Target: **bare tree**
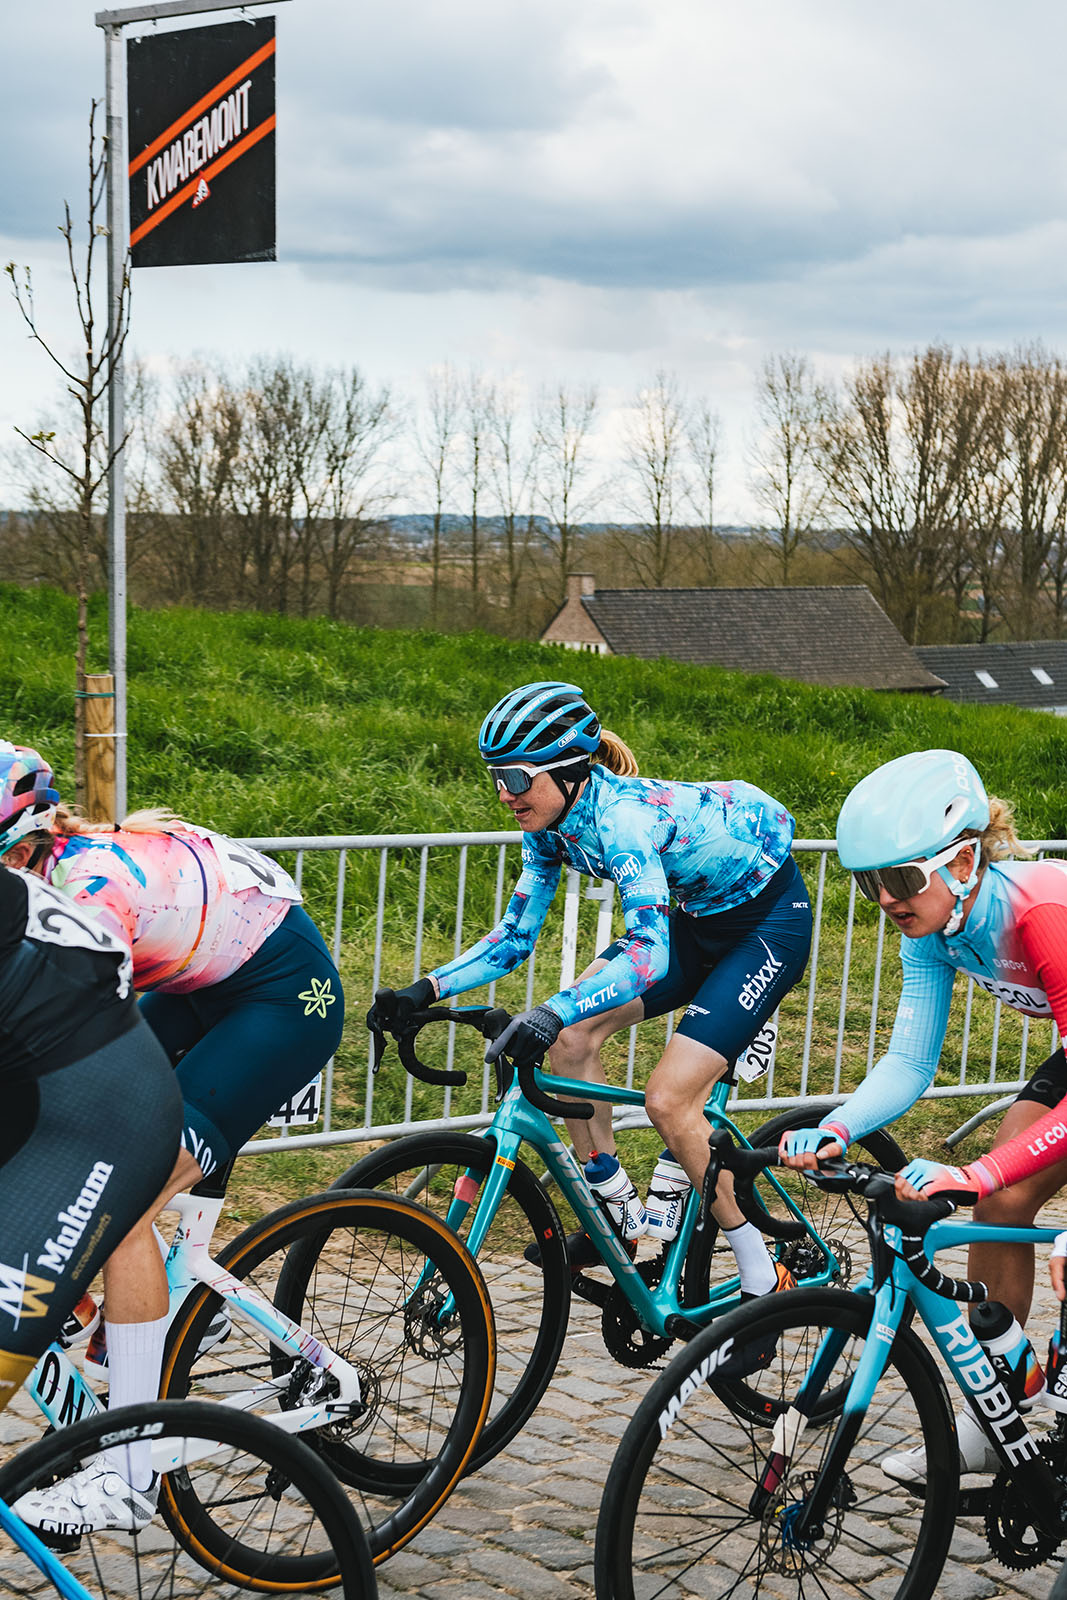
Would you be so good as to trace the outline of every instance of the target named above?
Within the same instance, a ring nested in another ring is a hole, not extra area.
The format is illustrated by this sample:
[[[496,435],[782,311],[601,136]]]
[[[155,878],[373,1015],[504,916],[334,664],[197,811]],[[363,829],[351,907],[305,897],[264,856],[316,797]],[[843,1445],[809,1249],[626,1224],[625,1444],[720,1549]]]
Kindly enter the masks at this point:
[[[170,578],[172,597],[184,601],[198,601],[207,595],[234,588],[237,574],[222,574],[227,542],[227,522],[235,497],[234,473],[241,443],[244,415],[241,391],[221,372],[198,362],[181,366],[174,377],[173,406],[158,435],[157,444],[160,477],[167,514],[179,520],[173,531],[165,524],[160,542],[162,563]]]
[[[111,331],[106,310],[97,306],[102,287],[98,281],[96,254],[98,241],[107,231],[99,222],[106,181],[106,138],[96,133],[97,100],[92,101],[89,114],[87,203],[84,240],[77,244],[69,202],[64,202],[63,236],[79,334],[79,358],[75,362],[64,357],[38,327],[31,272],[8,261],[5,270],[10,279],[16,305],[31,335],[60,373],[79,420],[76,438],[65,438],[47,427],[30,434],[18,428],[17,433],[57,475],[66,490],[51,502],[57,507],[65,498],[76,541],[77,642],[76,646],[75,755],[76,796],[80,803],[85,798],[84,683],[89,648],[87,604],[97,534],[96,501],[113,459],[107,449],[104,404],[111,368],[121,357],[129,326],[129,261],[124,267],[115,330]]]
[[[691,466],[689,496],[695,512],[694,544],[700,575],[709,587],[716,583],[717,569],[714,527],[718,464],[721,440],[721,419],[705,398],[691,408],[688,420],[687,437]]]
[[[768,517],[768,532],[777,547],[781,584],[789,585],[796,553],[810,538],[820,516],[825,498],[824,482],[819,470],[819,442],[824,396],[807,357],[793,352],[769,356],[761,366],[756,393],[757,432],[749,451],[750,484],[755,500]]]
[[[633,570],[641,587],[656,589],[664,587],[671,566],[676,528],[676,510],[687,496],[689,487],[684,475],[687,411],[675,375],[659,370],[652,383],[637,391],[625,425],[623,437],[623,464],[627,475],[622,500],[637,522],[616,545],[621,557]]]
[[[331,373],[324,434],[323,491],[314,520],[326,579],[327,614],[339,617],[343,585],[357,555],[369,545],[392,494],[387,479],[386,448],[395,436],[399,419],[390,390],[385,385],[375,390],[357,367]]]
[[[552,575],[549,581],[550,598],[561,605],[565,596],[567,575],[576,561],[582,514],[588,503],[588,448],[598,403],[597,388],[590,386],[570,388],[562,383],[553,390],[543,390],[537,404],[536,429],[541,465],[540,497],[547,524],[543,534],[552,556]]]
[[[427,418],[416,434],[416,445],[429,479],[433,503],[431,549],[431,613],[435,626],[439,619],[443,557],[443,524],[445,503],[451,481],[460,423],[460,390],[454,370],[448,364],[431,372],[427,379]]]
[[[539,455],[539,440],[536,431],[524,438],[520,436],[519,407],[514,385],[502,384],[494,389],[489,421],[493,444],[490,459],[490,470],[503,525],[503,580],[509,618],[514,621],[518,608],[519,594],[536,528],[535,500]]]
[[[1067,490],[1067,369],[1060,359],[1036,345],[1017,350],[1001,361],[1012,490],[1012,505],[1017,532],[1015,564],[1018,589],[1016,612],[1018,633],[1024,638],[1030,635],[1050,553],[1064,525]]]
[[[494,387],[483,375],[471,368],[462,387],[462,404],[464,424],[463,435],[466,448],[466,469],[470,508],[469,521],[470,583],[472,620],[477,622],[480,614],[481,556],[479,521],[480,502],[488,465],[487,456],[491,438],[491,423],[495,394]]]

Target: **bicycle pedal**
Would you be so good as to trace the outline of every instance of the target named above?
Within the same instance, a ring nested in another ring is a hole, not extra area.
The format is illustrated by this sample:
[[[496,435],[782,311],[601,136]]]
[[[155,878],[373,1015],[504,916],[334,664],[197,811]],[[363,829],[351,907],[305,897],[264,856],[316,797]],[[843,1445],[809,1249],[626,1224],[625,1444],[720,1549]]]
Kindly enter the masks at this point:
[[[572,1293],[601,1309],[605,1308],[613,1286],[597,1280],[582,1272],[577,1272],[572,1275],[571,1282]]]
[[[985,1485],[980,1487],[960,1490],[957,1508],[957,1515],[963,1517],[985,1517],[988,1505],[991,1485]]]

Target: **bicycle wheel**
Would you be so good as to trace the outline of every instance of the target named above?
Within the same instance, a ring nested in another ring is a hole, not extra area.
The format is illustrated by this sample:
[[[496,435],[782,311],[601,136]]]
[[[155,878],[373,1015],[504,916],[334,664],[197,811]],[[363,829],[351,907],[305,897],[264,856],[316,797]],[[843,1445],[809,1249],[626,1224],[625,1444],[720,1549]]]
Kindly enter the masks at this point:
[[[816,1411],[806,1426],[793,1406],[823,1336],[835,1329],[838,1352],[823,1389],[842,1397],[860,1359],[874,1302],[842,1291],[813,1289],[752,1302],[709,1325],[682,1349],[649,1391],[623,1436],[605,1487],[597,1531],[595,1566],[597,1600],[663,1600],[819,1596],[821,1600],[931,1600],[952,1538],[958,1494],[958,1456],[951,1411],[939,1371],[910,1328],[897,1333],[886,1370],[834,1484],[822,1525],[804,1535],[797,1520],[818,1479],[843,1412],[839,1401]],[[752,1344],[774,1351],[766,1368],[747,1377],[776,1417],[786,1413],[797,1430],[790,1455],[770,1459],[785,1437],[741,1415],[719,1391],[719,1377]],[[881,1472],[878,1464],[904,1434],[914,1434],[927,1450],[927,1493],[921,1501]]]
[[[11,1505],[26,1491],[78,1470],[105,1448],[120,1451],[136,1440],[149,1440],[160,1471],[164,1458],[176,1464],[160,1478],[159,1514],[138,1533],[100,1532],[41,1534],[58,1549],[63,1564],[97,1600],[130,1600],[134,1596],[167,1596],[169,1600],[201,1600],[208,1587],[214,1600],[251,1590],[274,1594],[307,1594],[339,1589],[345,1600],[373,1600],[378,1591],[367,1544],[344,1494],[328,1467],[300,1442],[260,1418],[218,1405],[152,1402],[103,1413],[45,1437],[0,1467],[0,1495]],[[27,1559],[12,1592],[28,1596],[55,1596],[52,1580],[31,1570]],[[11,1552],[5,1553],[5,1577],[10,1576]]]
[[[219,1255],[219,1263],[236,1278],[253,1286],[308,1333],[358,1369],[362,1406],[301,1435],[324,1458],[349,1492],[377,1564],[404,1545],[443,1503],[465,1468],[489,1408],[496,1359],[490,1300],[478,1268],[447,1227],[419,1206],[372,1191],[330,1192],[286,1205],[246,1230]],[[166,1397],[208,1398],[268,1413],[326,1401],[338,1392],[335,1379],[307,1360],[276,1348],[257,1324],[232,1309],[228,1338],[210,1347],[210,1329],[224,1303],[208,1288],[193,1290],[175,1319],[164,1358],[161,1392]]]
[[[492,1299],[498,1335],[498,1367],[490,1416],[468,1469],[476,1471],[508,1444],[536,1409],[555,1371],[566,1334],[570,1308],[570,1275],[562,1226],[551,1201],[523,1161],[516,1161],[503,1199],[477,1257]],[[455,1133],[429,1131],[402,1138],[369,1154],[337,1180],[337,1185],[371,1187],[415,1199],[445,1217],[459,1183],[472,1203],[459,1234],[465,1238],[480,1188],[495,1161],[495,1145],[490,1139]],[[531,1243],[539,1246],[542,1267],[527,1262],[523,1252]]]
[[[778,1167],[773,1173],[795,1208],[805,1218],[816,1236],[783,1243],[775,1251],[801,1285],[813,1278],[822,1278],[833,1265],[832,1283],[839,1287],[851,1287],[861,1278],[868,1264],[868,1245],[865,1224],[866,1208],[849,1195],[820,1189],[795,1170]],[[692,1305],[706,1303],[710,1286],[737,1273],[733,1255],[721,1238],[712,1218],[701,1234],[694,1234],[685,1265],[683,1279],[684,1304]],[[760,1127],[749,1139],[754,1148],[778,1144],[785,1131],[813,1126],[833,1109],[828,1103],[789,1109]],[[857,1157],[894,1172],[907,1162],[903,1151],[884,1130],[877,1130],[852,1143]],[[783,1218],[792,1214],[768,1183],[760,1182],[759,1193],[771,1215]]]

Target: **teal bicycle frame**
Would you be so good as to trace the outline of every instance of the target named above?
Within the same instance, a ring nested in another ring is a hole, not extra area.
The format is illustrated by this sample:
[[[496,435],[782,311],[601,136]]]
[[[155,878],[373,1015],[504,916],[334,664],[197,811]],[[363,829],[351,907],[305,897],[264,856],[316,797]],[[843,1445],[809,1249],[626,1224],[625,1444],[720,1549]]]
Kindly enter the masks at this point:
[[[484,1136],[496,1145],[496,1155],[463,1242],[476,1258],[493,1222],[523,1143],[535,1150],[582,1225],[596,1241],[601,1257],[645,1328],[656,1336],[683,1336],[739,1304],[740,1286],[736,1276],[717,1286],[706,1304],[682,1307],[679,1303],[679,1283],[699,1212],[699,1195],[691,1189],[678,1234],[669,1247],[660,1283],[649,1287],[604,1217],[573,1154],[560,1140],[547,1115],[530,1103],[514,1080],[506,1089],[498,1109]],[[534,1075],[537,1086],[557,1097],[644,1108],[643,1092],[554,1076],[537,1070]],[[823,1272],[803,1279],[806,1286],[817,1287],[830,1283],[839,1266],[829,1247],[822,1241],[771,1172],[765,1176],[792,1216],[827,1255]],[[731,1086],[725,1081],[718,1082],[704,1109],[710,1125],[727,1129],[737,1144],[750,1149],[749,1142],[725,1112]],[[473,1189],[470,1194],[455,1194],[445,1220],[458,1233],[474,1201]]]
[[[53,1585],[64,1600],[95,1600],[90,1592],[64,1567],[59,1559],[40,1539],[37,1534],[0,1498],[0,1528],[28,1557],[38,1569]]]
[[[786,1508],[790,1537],[801,1547],[823,1520],[878,1384],[884,1375],[894,1338],[901,1327],[909,1302],[915,1307],[961,1391],[970,1402],[998,1454],[1043,1525],[1058,1531],[1060,1490],[1031,1433],[971,1329],[965,1310],[919,1282],[904,1261],[894,1254],[891,1271],[875,1290],[872,1266],[854,1292],[873,1299],[871,1330],[853,1374],[838,1425],[815,1484],[803,1503]],[[791,1408],[776,1420],[764,1490],[768,1497],[803,1432],[849,1335],[832,1329],[825,1334]],[[998,1226],[946,1219],[929,1226],[924,1249],[931,1260],[938,1251],[967,1242],[1051,1244],[1059,1229]],[[887,1224],[884,1237],[892,1250],[900,1248],[900,1229]]]

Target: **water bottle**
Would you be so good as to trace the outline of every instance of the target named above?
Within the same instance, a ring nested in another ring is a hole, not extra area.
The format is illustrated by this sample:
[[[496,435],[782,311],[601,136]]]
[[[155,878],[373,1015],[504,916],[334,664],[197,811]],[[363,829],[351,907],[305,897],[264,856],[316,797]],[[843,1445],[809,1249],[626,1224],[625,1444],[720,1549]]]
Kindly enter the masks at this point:
[[[1050,1336],[1048,1347],[1048,1358],[1045,1377],[1047,1391],[1044,1402],[1054,1410],[1067,1413],[1067,1300],[1060,1304],[1060,1318],[1059,1329]]]
[[[689,1178],[680,1164],[675,1161],[668,1148],[664,1148],[658,1160],[649,1186],[646,1203],[649,1236],[667,1242],[673,1240],[678,1232],[685,1203],[690,1187]]]
[[[1021,1408],[1034,1401],[1045,1390],[1045,1378],[1032,1344],[1015,1317],[1007,1307],[997,1301],[984,1301],[970,1310],[970,1325],[975,1336],[1004,1382],[1013,1401]]]
[[[594,1195],[605,1208],[620,1237],[625,1241],[635,1240],[647,1232],[648,1220],[644,1206],[617,1156],[605,1153],[594,1152],[583,1168],[586,1179]]]

